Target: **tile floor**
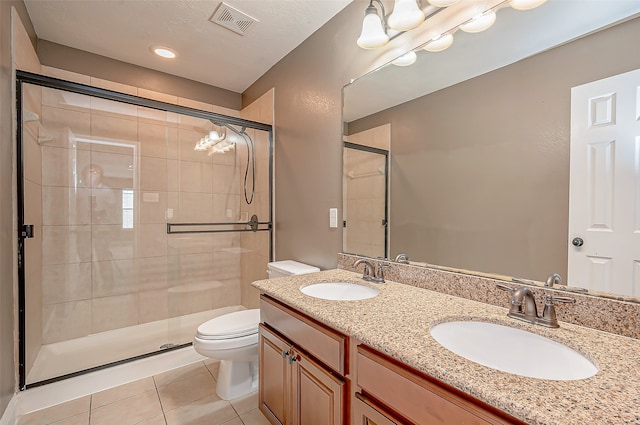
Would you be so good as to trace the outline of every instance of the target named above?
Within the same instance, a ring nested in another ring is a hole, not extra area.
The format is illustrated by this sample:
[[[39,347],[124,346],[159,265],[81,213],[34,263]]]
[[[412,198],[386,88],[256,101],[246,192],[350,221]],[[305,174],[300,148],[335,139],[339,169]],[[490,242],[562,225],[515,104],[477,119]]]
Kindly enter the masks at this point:
[[[215,389],[218,361],[205,360],[182,367],[44,409],[30,413],[18,418],[17,425],[190,425],[270,425],[267,420],[258,409],[257,392],[228,402],[216,396]]]

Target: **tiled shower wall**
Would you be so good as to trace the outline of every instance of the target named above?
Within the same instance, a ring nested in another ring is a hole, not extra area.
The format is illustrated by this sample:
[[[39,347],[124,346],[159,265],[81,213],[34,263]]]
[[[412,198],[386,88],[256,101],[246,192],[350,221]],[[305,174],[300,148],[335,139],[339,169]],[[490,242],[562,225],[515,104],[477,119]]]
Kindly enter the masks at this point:
[[[380,223],[384,217],[385,205],[385,190],[386,176],[382,173],[378,173],[379,168],[385,166],[385,160],[383,156],[353,149],[345,149],[343,177],[343,210],[344,218],[347,222],[347,227],[343,234],[343,244],[345,252],[354,252],[373,257],[383,257],[385,240],[384,226]],[[390,150],[390,123],[375,128],[347,136],[347,140],[352,143],[386,150]]]
[[[41,194],[43,216],[42,289],[42,343],[46,344],[128,326],[241,303],[241,256],[255,249],[241,247],[239,233],[166,235],[166,222],[207,222],[238,221],[251,213],[244,204],[242,190],[247,152],[240,148],[220,155],[194,151],[195,142],[211,130],[211,124],[205,120],[48,89],[42,89],[40,135],[42,185]],[[209,111],[216,107],[48,68],[44,72],[56,77]],[[258,152],[256,202],[249,208],[261,211],[261,221],[268,219],[268,153]],[[268,236],[266,232],[253,235],[261,249],[260,256],[268,258]],[[265,132],[254,131],[257,146],[262,146],[267,136]],[[215,112],[237,116],[238,112],[216,108]],[[34,189],[27,201],[37,203]],[[32,310],[28,320],[38,320]],[[40,90],[30,86],[28,91]]]

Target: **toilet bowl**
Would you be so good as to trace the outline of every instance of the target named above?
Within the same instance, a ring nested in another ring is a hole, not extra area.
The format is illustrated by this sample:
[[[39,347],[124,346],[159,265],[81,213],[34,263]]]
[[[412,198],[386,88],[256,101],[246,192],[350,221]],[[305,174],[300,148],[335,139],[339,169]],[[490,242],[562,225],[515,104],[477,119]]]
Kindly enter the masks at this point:
[[[193,343],[194,350],[204,356],[221,361],[218,374],[216,392],[221,399],[228,400],[246,395],[257,388],[258,380],[258,327],[260,320],[260,309],[249,309],[226,314],[207,321],[198,327]],[[320,268],[289,260],[268,263],[268,275],[272,278],[318,272]]]
[[[246,395],[257,388],[258,376],[257,370],[258,354],[258,326],[260,319],[259,308],[234,312],[214,318],[200,325],[194,338],[193,345],[195,351],[204,356],[221,361],[218,374],[216,392],[221,399],[228,400]]]

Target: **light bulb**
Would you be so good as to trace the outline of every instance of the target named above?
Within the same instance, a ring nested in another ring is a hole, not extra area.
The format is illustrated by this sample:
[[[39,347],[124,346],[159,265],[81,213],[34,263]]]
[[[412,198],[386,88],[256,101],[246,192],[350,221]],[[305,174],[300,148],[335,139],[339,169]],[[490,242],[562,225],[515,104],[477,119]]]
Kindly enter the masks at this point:
[[[393,65],[400,66],[407,66],[411,65],[416,62],[417,58],[417,54],[413,51],[409,51],[409,52],[399,57],[391,62]]]
[[[168,48],[160,46],[153,46],[155,47],[151,47],[151,51],[158,56],[168,59],[174,59],[176,56],[176,52]]]
[[[389,39],[383,28],[381,19],[380,19],[374,6],[368,6],[365,12],[365,17],[363,21],[362,31],[360,36],[357,40],[358,46],[365,49],[373,49],[384,46],[388,43]]]
[[[460,0],[428,0],[429,3],[434,6],[439,7],[445,7],[450,6],[458,2]]]
[[[444,34],[433,39],[424,46],[423,49],[430,52],[439,52],[444,50],[451,46],[453,42],[453,34]]]
[[[541,5],[547,1],[548,0],[511,0],[510,5],[513,9],[522,10],[527,10],[535,8]]]
[[[469,33],[476,33],[484,31],[489,28],[493,25],[496,19],[496,15],[494,11],[489,11],[477,16],[470,21],[458,27],[462,30]]]
[[[425,20],[425,16],[418,6],[416,0],[395,0],[393,11],[388,19],[388,24],[390,28],[399,31],[407,31],[417,27]]]

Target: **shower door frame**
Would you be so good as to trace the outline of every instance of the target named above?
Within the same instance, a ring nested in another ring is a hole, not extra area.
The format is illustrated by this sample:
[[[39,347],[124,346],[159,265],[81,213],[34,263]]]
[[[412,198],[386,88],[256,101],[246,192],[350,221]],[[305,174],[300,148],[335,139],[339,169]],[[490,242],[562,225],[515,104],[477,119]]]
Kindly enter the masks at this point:
[[[268,131],[268,158],[269,215],[268,220],[258,223],[266,227],[260,229],[247,231],[269,231],[269,261],[273,261],[274,246],[273,213],[273,125],[243,119],[150,99],[38,74],[16,70],[16,136],[17,212],[18,304],[18,387],[19,391],[55,382],[80,375],[189,346],[191,343],[183,344],[173,347],[148,353],[33,383],[26,384],[26,288],[25,257],[24,240],[29,238],[29,234],[25,231],[24,208],[24,171],[23,128],[23,83],[70,92],[138,106],[180,114],[212,121],[222,122],[250,129]],[[245,223],[223,223],[227,225],[247,224]],[[169,233],[171,224],[167,223]],[[219,223],[203,223],[209,225]],[[240,232],[245,230],[230,230]]]

